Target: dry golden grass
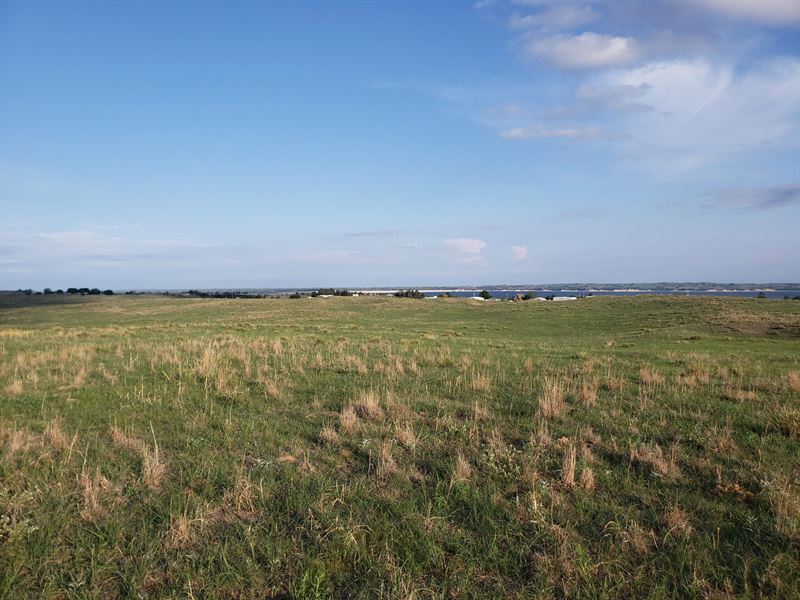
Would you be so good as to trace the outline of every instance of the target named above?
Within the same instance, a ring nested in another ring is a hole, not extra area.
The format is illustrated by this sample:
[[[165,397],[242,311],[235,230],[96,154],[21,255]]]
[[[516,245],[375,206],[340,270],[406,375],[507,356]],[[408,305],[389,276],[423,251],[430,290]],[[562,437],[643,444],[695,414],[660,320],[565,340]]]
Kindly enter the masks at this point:
[[[642,365],[639,373],[640,377],[640,381],[643,385],[654,386],[664,384],[664,377],[656,369],[649,365]]]
[[[116,447],[128,450],[141,455],[147,445],[141,440],[128,435],[115,424],[110,427],[110,434],[112,442]]]
[[[579,483],[580,487],[586,491],[593,491],[595,488],[595,479],[593,470],[589,466],[584,466],[581,472],[579,479]]]
[[[81,366],[73,378],[72,383],[72,387],[79,388],[85,385],[88,374],[88,371],[85,366]]]
[[[283,356],[284,350],[282,339],[278,338],[273,340],[269,344],[269,349],[274,356],[278,357]]]
[[[494,456],[505,456],[508,452],[509,448],[500,430],[496,428],[493,428],[490,433],[487,441],[489,448]]]
[[[560,381],[555,379],[546,377],[543,383],[543,387],[539,402],[538,413],[542,418],[549,419],[563,414],[566,409],[564,384]]]
[[[453,475],[453,481],[459,481],[464,482],[469,481],[472,471],[471,466],[469,462],[460,450],[458,450],[455,461]]]
[[[22,382],[18,379],[13,379],[5,388],[5,392],[11,396],[15,396],[20,395],[23,391],[23,386]]]
[[[243,473],[239,473],[232,488],[227,489],[218,504],[209,508],[205,517],[205,521],[212,526],[221,525],[229,526],[239,521],[251,521],[256,517],[255,498],[256,491],[263,495],[261,489],[255,487]],[[294,456],[286,455],[275,460],[281,462],[298,462]]]
[[[3,427],[0,431],[0,439],[7,440],[7,456],[10,457],[18,453],[23,453],[40,444],[40,439],[36,436],[25,430],[15,429],[10,430]]]
[[[345,355],[341,360],[341,369],[346,372],[350,372],[354,371],[360,375],[366,375],[369,371],[367,366],[363,359],[354,355]]]
[[[400,424],[399,422],[395,423],[394,436],[398,443],[411,450],[417,449],[416,448],[418,440],[411,423]]]
[[[339,436],[335,429],[331,427],[326,425],[321,429],[319,434],[320,440],[324,443],[329,446],[336,446],[339,442]]]
[[[766,491],[771,506],[775,514],[776,530],[795,544],[800,544],[800,487],[795,477],[794,482],[791,477],[781,476],[767,482]],[[799,473],[796,468],[795,476]]]
[[[476,400],[473,405],[473,416],[474,420],[479,421],[483,421],[489,418],[489,412],[480,402]]]
[[[399,468],[392,454],[392,446],[391,441],[386,440],[380,446],[377,457],[377,464],[375,470],[376,477],[381,480],[386,480],[398,473]]]
[[[477,392],[489,392],[492,388],[492,377],[486,373],[483,373],[472,371],[469,386],[472,391]]]
[[[153,446],[151,447],[142,440],[128,435],[115,424],[110,427],[111,440],[115,446],[138,454],[141,460],[141,474],[143,484],[152,491],[158,491],[166,474],[166,465],[161,457],[155,435],[151,428],[153,439]]]
[[[800,371],[792,370],[787,373],[786,378],[786,382],[789,389],[796,392],[800,392]]]
[[[697,386],[700,382],[698,378],[691,374],[675,374],[675,384],[680,387],[689,388],[693,388]]]
[[[375,420],[379,419],[384,415],[377,394],[373,389],[361,391],[357,400],[353,403],[353,407],[358,417],[367,420]]]
[[[185,514],[173,518],[168,529],[166,536],[167,547],[171,549],[180,549],[184,550],[192,546],[195,540],[195,531],[193,525],[193,519],[191,519]]]
[[[348,405],[343,407],[339,414],[339,422],[341,430],[347,433],[352,433],[357,429],[359,421],[357,413],[352,405]]]
[[[674,534],[686,536],[690,534],[692,530],[689,513],[677,505],[674,505],[664,513],[663,519],[668,531],[666,535]]]
[[[708,434],[709,444],[712,450],[719,454],[726,454],[736,449],[736,445],[730,425],[720,426],[715,424],[709,429]]]
[[[158,491],[166,474],[166,464],[161,460],[157,443],[154,436],[154,444],[152,448],[146,446],[142,454],[142,479],[146,487],[153,491]]]
[[[589,378],[582,381],[578,394],[578,397],[582,405],[589,407],[594,405],[597,399],[598,383],[596,378]]]
[[[223,497],[222,503],[231,509],[240,519],[247,520],[252,518],[255,514],[255,494],[256,488],[244,473],[239,473],[232,489],[227,490]]]
[[[736,388],[729,384],[724,392],[723,397],[729,400],[741,403],[748,402],[752,402],[757,400],[758,396],[755,391],[751,390]]]
[[[61,430],[60,421],[56,418],[52,418],[46,425],[43,434],[43,438],[53,449],[60,450],[66,448],[68,444],[68,440],[62,429]]]
[[[607,373],[602,385],[602,388],[609,392],[614,393],[620,392],[624,388],[625,384],[625,380],[620,377]]]
[[[595,458],[590,446],[587,444],[582,444],[580,450],[580,456],[582,461],[587,464],[594,462]]]
[[[769,419],[770,425],[783,434],[791,438],[800,439],[800,409],[784,405],[775,408],[771,411]]]
[[[270,379],[267,379],[262,382],[265,396],[269,398],[276,399],[280,398],[281,394],[280,388],[274,380]]]
[[[545,446],[551,443],[552,439],[549,433],[549,429],[546,421],[540,420],[537,425],[537,429],[530,434],[529,445],[533,448],[540,446]]]
[[[576,449],[574,443],[569,442],[564,448],[562,459],[561,481],[566,487],[571,488],[575,485],[576,461]]]
[[[0,332],[0,337],[19,338],[26,337],[34,334],[34,330],[9,329],[2,329]]]
[[[108,513],[102,502],[113,490],[113,485],[106,477],[102,475],[98,467],[93,476],[89,476],[85,469],[81,473],[79,477],[79,484],[82,501],[81,517],[88,521],[93,521],[104,517]]]
[[[635,554],[642,556],[648,554],[656,542],[655,535],[652,530],[646,530],[637,523],[634,522],[623,531],[622,539],[623,545],[631,548]]]
[[[678,476],[680,472],[677,462],[677,444],[670,445],[669,457],[665,457],[662,448],[658,443],[652,445],[642,444],[637,448],[632,448],[630,454],[630,461],[646,465],[656,474],[662,476]]]

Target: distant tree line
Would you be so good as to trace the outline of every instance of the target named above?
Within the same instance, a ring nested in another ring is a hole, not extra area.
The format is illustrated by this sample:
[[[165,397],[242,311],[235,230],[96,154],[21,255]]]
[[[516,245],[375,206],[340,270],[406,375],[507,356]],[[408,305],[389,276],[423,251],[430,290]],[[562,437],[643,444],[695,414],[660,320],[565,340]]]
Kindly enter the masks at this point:
[[[102,291],[97,288],[79,288],[69,287],[66,292],[68,294],[93,295],[114,295],[114,293],[111,289],[107,289]],[[44,293],[47,294],[47,289],[46,287]]]
[[[321,288],[316,292],[312,292],[310,297],[327,296],[351,296],[354,294],[352,292],[346,289],[339,290],[332,288]]]
[[[229,291],[216,291],[210,292],[195,290],[190,290],[187,292],[180,295],[185,296],[203,298],[234,299],[249,298],[263,298],[268,297],[263,295]]]
[[[81,295],[114,295],[113,290],[107,289],[102,291],[97,288],[79,288],[71,287],[67,289],[66,294]],[[28,295],[62,295],[66,293],[61,289],[53,290],[47,286],[42,292],[34,291],[31,289],[18,289],[17,293]]]
[[[395,293],[394,296],[400,298],[406,298],[421,299],[425,298],[425,294],[416,289],[409,290],[401,290]]]

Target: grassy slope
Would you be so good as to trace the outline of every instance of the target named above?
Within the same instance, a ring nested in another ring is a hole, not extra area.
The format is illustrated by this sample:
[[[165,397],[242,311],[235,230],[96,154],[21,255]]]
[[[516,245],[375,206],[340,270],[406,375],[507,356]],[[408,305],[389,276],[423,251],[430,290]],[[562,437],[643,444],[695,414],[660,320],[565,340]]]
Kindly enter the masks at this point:
[[[191,300],[145,297],[65,299],[0,297],[0,537],[0,594],[11,597],[187,596],[200,597],[461,597],[745,595],[800,596],[800,443],[800,303],[746,299],[594,298],[572,303],[479,303],[467,300],[412,300],[349,298],[290,300]]]

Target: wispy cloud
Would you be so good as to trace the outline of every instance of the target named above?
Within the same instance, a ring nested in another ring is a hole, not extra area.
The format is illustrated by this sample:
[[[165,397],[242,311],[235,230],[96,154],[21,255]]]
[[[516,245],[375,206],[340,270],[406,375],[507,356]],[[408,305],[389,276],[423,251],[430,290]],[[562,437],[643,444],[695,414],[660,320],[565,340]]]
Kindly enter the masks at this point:
[[[550,62],[560,67],[570,69],[595,69],[623,65],[631,62],[636,58],[638,53],[635,40],[631,38],[591,32],[585,32],[575,35],[569,35],[561,34],[547,37],[535,38],[522,44],[522,51],[524,55]]]
[[[485,248],[487,244],[483,240],[468,238],[457,238],[453,239],[446,239],[444,243],[449,248],[459,253],[466,254],[479,254],[483,248]]]
[[[223,247],[218,245],[182,239],[133,238],[102,233],[94,229],[42,232],[3,229],[0,233],[0,245],[3,249],[0,265],[12,266],[16,270],[46,266],[53,268],[98,267],[126,264],[151,264],[167,262],[193,261],[201,257],[207,258],[212,254],[219,254]]]
[[[558,2],[547,0],[515,0],[495,5],[491,14],[509,30],[510,44],[522,58],[568,72],[555,87],[537,95],[509,93],[506,99],[482,110],[479,121],[497,131],[501,138],[545,143],[557,140],[580,142],[620,141],[616,148],[617,157],[629,164],[642,165],[664,177],[696,169],[748,152],[800,147],[800,129],[797,118],[800,104],[800,62],[794,47],[765,49],[765,35],[758,27],[800,27],[800,3],[792,0],[706,0],[659,3],[637,0],[622,3]],[[750,27],[737,32],[735,44],[726,33],[726,24],[735,21]]]
[[[501,137],[511,140],[541,139],[554,138],[573,140],[604,140],[620,139],[616,135],[608,133],[597,127],[549,128],[545,126],[540,125],[528,127],[517,127],[505,130],[500,133]]]
[[[704,194],[703,208],[710,209],[747,210],[762,211],[791,206],[800,206],[800,183],[780,186],[725,188],[714,190]]]
[[[795,0],[700,0],[698,4],[713,12],[725,17],[771,26],[791,26],[800,24],[800,3]]]
[[[586,207],[563,211],[557,214],[555,219],[562,220],[582,220],[601,219],[613,214],[613,210],[603,207]]]
[[[511,255],[512,260],[523,260],[527,259],[528,255],[528,248],[523,245],[515,245],[510,247]]]
[[[508,24],[510,29],[520,29],[539,28],[545,30],[559,30],[582,26],[600,19],[600,14],[589,5],[581,5],[564,3],[550,6],[540,12],[532,14],[523,14],[515,13],[510,16]]]
[[[374,237],[378,238],[385,237],[391,237],[403,234],[405,231],[394,229],[385,229],[383,230],[374,230],[345,233],[342,237],[353,238],[370,238]]]
[[[651,110],[627,111],[611,115],[615,129],[629,135],[640,155],[661,169],[679,170],[696,167],[730,154],[769,146],[799,147],[797,115],[800,104],[800,59],[775,59],[760,63],[757,68],[742,72],[730,65],[717,65],[703,59],[660,62],[636,68],[616,71],[594,78],[590,84],[599,91],[628,89],[635,90],[630,100]]]
[[[347,249],[323,249],[319,250],[311,250],[294,253],[291,252],[286,255],[285,260],[325,265],[347,265],[356,263],[369,262],[370,258],[356,251]]]

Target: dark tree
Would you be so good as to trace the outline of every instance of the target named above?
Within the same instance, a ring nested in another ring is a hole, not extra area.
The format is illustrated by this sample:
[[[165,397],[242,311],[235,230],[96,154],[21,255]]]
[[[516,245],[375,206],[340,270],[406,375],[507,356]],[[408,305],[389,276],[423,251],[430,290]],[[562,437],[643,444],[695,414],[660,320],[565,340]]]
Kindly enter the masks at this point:
[[[417,290],[400,290],[393,295],[399,298],[406,298],[421,299],[425,298],[425,294]]]

